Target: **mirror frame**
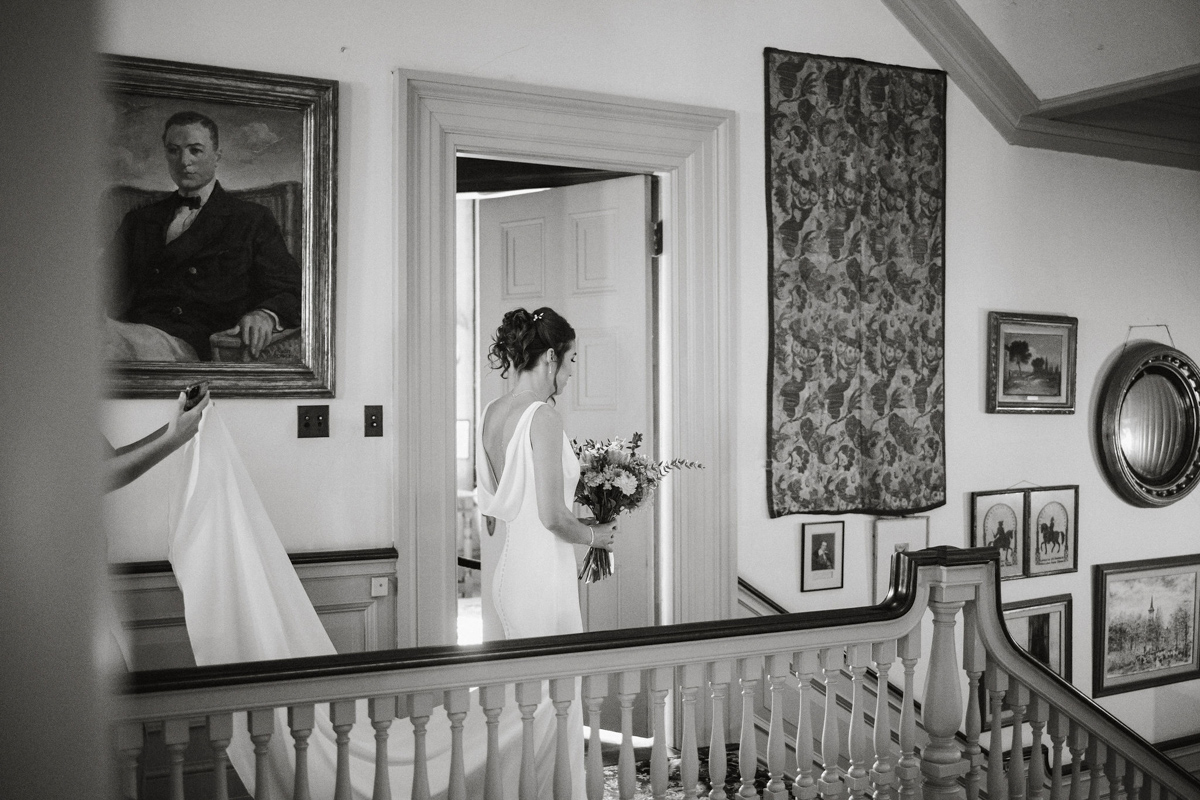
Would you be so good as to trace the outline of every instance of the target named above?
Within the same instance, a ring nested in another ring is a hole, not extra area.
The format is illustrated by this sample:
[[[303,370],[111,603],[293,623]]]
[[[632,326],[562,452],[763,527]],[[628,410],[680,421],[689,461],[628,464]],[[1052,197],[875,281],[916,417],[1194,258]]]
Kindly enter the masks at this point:
[[[1118,495],[1131,504],[1141,507],[1163,507],[1178,501],[1192,491],[1200,480],[1200,368],[1186,355],[1175,348],[1157,342],[1139,341],[1127,346],[1117,358],[1106,376],[1098,409],[1096,431],[1098,448],[1104,475]],[[1166,374],[1176,389],[1190,427],[1187,457],[1162,482],[1153,483],[1143,480],[1131,467],[1120,443],[1120,422],[1122,410],[1129,391],[1136,381],[1148,373]]]

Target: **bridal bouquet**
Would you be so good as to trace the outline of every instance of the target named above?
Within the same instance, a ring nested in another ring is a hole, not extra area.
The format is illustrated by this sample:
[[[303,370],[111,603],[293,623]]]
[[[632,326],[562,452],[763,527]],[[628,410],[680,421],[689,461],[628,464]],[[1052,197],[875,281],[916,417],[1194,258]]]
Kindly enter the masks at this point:
[[[638,451],[643,435],[635,432],[631,440],[613,439],[600,442],[588,440],[581,444],[573,439],[571,444],[581,464],[581,475],[575,491],[575,502],[588,507],[599,523],[612,522],[620,513],[637,509],[650,498],[660,482],[672,470],[683,468],[702,468],[701,464],[681,459],[654,461]],[[612,554],[602,548],[590,548],[578,577],[588,583],[601,580],[613,573]]]

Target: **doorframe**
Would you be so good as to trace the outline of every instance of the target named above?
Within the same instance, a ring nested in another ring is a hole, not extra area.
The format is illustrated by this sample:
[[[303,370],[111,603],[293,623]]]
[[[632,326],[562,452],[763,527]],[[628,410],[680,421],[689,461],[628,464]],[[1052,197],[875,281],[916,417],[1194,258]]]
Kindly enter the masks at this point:
[[[630,172],[654,173],[662,179],[664,247],[660,328],[668,340],[660,381],[662,458],[685,457],[707,466],[663,485],[664,517],[670,521],[663,556],[673,580],[667,622],[690,622],[732,617],[736,595],[736,537],[734,532],[733,417],[734,290],[735,170],[734,114],[730,111],[430,72],[396,70],[396,176],[398,305],[407,315],[397,326],[396,419],[404,433],[396,439],[395,542],[399,554],[398,637],[400,647],[454,643],[455,554],[453,537],[455,505],[454,453],[455,259],[456,156],[460,152]]]

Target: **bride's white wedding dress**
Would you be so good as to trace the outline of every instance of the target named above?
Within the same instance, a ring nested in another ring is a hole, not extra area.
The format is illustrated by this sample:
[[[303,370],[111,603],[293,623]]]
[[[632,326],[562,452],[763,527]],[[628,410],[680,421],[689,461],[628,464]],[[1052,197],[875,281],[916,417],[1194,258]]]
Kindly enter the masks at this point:
[[[199,433],[186,445],[173,500],[169,557],[184,597],[186,625],[198,665],[335,654],[334,648],[302,586],[254,488],[214,404],[206,410]],[[497,515],[513,510],[509,534],[515,548],[506,555],[500,582],[506,586],[504,609],[516,637],[580,631],[581,624],[573,577],[573,556],[568,571],[574,615],[564,606],[549,616],[532,606],[546,601],[546,588],[543,579],[522,586],[524,567],[538,564],[538,549],[525,550],[528,505],[523,498],[533,485],[531,463],[520,452],[506,464],[528,463],[530,472],[521,486],[521,501],[508,504],[508,489],[519,482],[518,474],[507,468],[498,493],[490,492]],[[313,797],[333,797],[336,772],[336,739],[325,704],[319,704],[308,750],[309,782]],[[357,722],[350,735],[350,791],[354,798],[372,798],[375,772],[375,738],[364,699],[357,702]],[[293,789],[294,752],[285,709],[277,709],[265,772],[274,797],[289,797]],[[464,756],[468,797],[482,797],[487,731],[474,689],[464,728]],[[451,750],[449,723],[443,709],[435,707],[425,742],[431,796],[444,798],[448,781]],[[518,798],[522,722],[510,688],[500,727],[505,797]],[[398,720],[390,728],[388,770],[394,797],[408,797],[413,778],[413,740],[408,720]],[[539,798],[551,798],[556,713],[545,690],[535,714]],[[244,714],[236,714],[229,757],[250,793],[255,793],[255,757]],[[573,797],[583,799],[582,717],[578,689],[571,713]],[[542,627],[560,624],[564,618],[571,629]],[[530,609],[532,624],[526,624],[523,609]],[[563,460],[578,467],[573,454]],[[566,598],[566,586],[557,590]]]

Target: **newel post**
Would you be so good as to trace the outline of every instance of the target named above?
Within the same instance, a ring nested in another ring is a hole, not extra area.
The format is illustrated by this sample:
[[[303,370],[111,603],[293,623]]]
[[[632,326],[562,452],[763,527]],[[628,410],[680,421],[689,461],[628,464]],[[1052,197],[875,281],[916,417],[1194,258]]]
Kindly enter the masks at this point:
[[[933,613],[933,629],[922,716],[930,742],[922,752],[921,767],[925,800],[965,800],[965,790],[957,780],[969,770],[969,764],[963,757],[954,737],[962,725],[964,712],[955,644],[955,627],[957,614],[967,600],[974,598],[974,587],[937,585],[931,587],[930,607]]]

